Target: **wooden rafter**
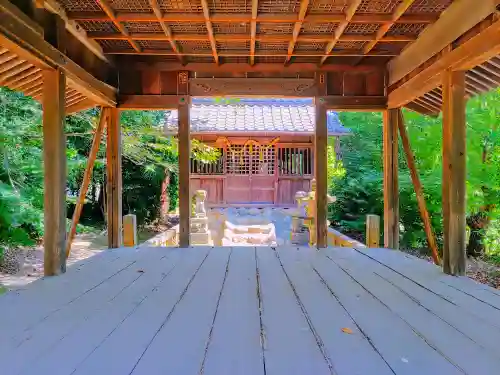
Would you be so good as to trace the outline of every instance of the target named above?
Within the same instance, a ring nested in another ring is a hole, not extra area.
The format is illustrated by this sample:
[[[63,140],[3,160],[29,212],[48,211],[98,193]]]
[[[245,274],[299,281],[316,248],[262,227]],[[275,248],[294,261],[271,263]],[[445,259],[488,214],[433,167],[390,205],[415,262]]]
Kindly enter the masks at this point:
[[[172,34],[170,27],[166,23],[165,21],[161,20],[162,14],[160,7],[157,0],[149,0],[150,5],[152,8],[155,15],[156,16],[165,35],[168,39],[173,50],[178,56],[179,61],[183,64],[185,63],[184,59],[182,55],[180,55],[180,49]]]
[[[216,64],[219,64],[219,58],[217,52],[216,42],[214,36],[212,25],[212,21],[210,19],[210,15],[209,6],[207,2],[207,0],[201,0],[201,3],[207,31],[208,38],[211,46],[212,52],[213,57]]]
[[[252,0],[252,15],[251,21],[250,50],[250,59],[249,61],[250,65],[254,65],[255,61],[255,57],[256,39],[257,24],[258,4],[258,0]]]
[[[92,52],[98,57],[105,62],[109,63],[109,61],[106,57],[100,45],[92,39],[88,38],[87,33],[76,21],[69,19],[65,11],[63,6],[56,0],[43,0],[43,5],[47,10],[60,16],[65,23],[66,29],[78,40],[83,44]]]
[[[368,43],[364,46],[364,53],[369,53],[375,46],[386,34],[395,23],[414,2],[416,0],[405,0],[398,4],[398,5],[393,12],[391,22],[386,23],[381,25],[377,31],[376,34],[375,40]]]
[[[298,22],[298,17],[294,14],[279,13],[277,14],[261,14],[256,17],[251,13],[212,13],[209,18],[211,22],[250,23],[255,17],[257,23],[263,22],[278,23],[283,23]],[[342,13],[324,13],[322,14],[310,14],[305,16],[304,22],[315,23],[337,23],[346,21],[346,14]],[[205,15],[194,13],[167,13],[162,14],[161,20],[167,22],[205,22]],[[367,24],[391,22],[393,16],[384,14],[356,14],[351,18],[350,23],[367,23]],[[152,22],[158,20],[155,14],[151,13],[141,13],[125,12],[116,14],[117,21],[138,22]],[[434,14],[408,14],[399,18],[395,23],[421,23],[426,24],[434,22],[438,19],[438,15]],[[80,21],[105,21],[109,20],[108,16],[104,13],[92,12],[68,12],[69,19]]]
[[[127,40],[137,52],[140,52],[141,50],[138,44],[131,38],[130,38],[128,30],[126,29],[120,21],[116,19],[115,12],[107,1],[108,0],[96,0],[97,2],[103,10],[111,20],[117,28],[127,39]]]
[[[131,39],[134,40],[163,40],[167,41],[174,40],[173,36],[168,36],[163,33],[131,33],[127,36],[117,33],[90,32],[89,35],[92,39],[125,40]],[[251,41],[253,36],[246,34],[218,34],[213,36],[216,41],[223,41],[227,42],[236,41]],[[322,43],[331,41],[331,37],[327,35],[298,35],[295,42],[313,42]],[[375,40],[375,35],[371,34],[351,34],[349,35],[341,35],[337,41],[371,41]],[[290,35],[256,35],[254,40],[264,42],[286,42],[290,41]],[[187,34],[180,34],[175,34],[175,40],[196,41],[210,41],[209,35]],[[377,42],[413,41],[417,38],[412,35],[392,35],[383,37]]]
[[[358,57],[362,56],[385,56],[390,57],[397,56],[397,54],[389,52],[371,52],[366,55],[361,51],[353,50],[341,50],[343,51],[333,52],[327,55],[323,52],[295,52],[291,54],[291,56],[314,57],[346,56],[354,56]],[[155,49],[146,49],[139,53],[132,51],[126,51],[120,50],[107,52],[108,54],[125,55],[138,55],[177,56],[178,54],[174,52]],[[222,53],[218,53],[218,57],[234,57],[247,56],[252,57],[251,52],[247,51],[241,51],[237,50],[233,51],[229,50]],[[263,52],[254,53],[253,57],[287,57],[288,53],[285,51],[278,52],[269,51]],[[187,56],[209,57],[214,55],[210,52],[184,52],[180,55]]]
[[[363,0],[354,0],[347,9],[345,13],[345,20],[340,23],[334,33],[333,38],[326,47],[325,52],[326,54],[330,54],[342,35],[356,12],[362,1]],[[320,59],[320,66],[325,62],[328,57],[325,56]]]
[[[306,14],[309,4],[309,0],[301,0],[298,15],[299,21],[295,22],[294,27],[292,33],[292,38],[289,43],[287,56],[285,60],[285,64],[288,64],[291,58],[294,51],[296,42],[300,32],[304,18]]]

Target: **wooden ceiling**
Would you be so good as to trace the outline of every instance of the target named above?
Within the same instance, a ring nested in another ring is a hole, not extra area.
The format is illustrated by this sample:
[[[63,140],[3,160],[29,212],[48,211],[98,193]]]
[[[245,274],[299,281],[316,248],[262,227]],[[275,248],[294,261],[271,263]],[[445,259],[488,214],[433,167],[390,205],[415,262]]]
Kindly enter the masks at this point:
[[[332,56],[349,57],[352,64],[358,64],[366,57],[379,57],[383,63],[400,52],[407,44],[411,42],[451,4],[451,0],[221,0],[58,0],[69,21],[75,22],[86,31],[88,37],[98,42],[105,54],[127,54],[160,55],[167,61],[215,63],[267,63],[292,64],[296,62],[324,64],[334,63]]]

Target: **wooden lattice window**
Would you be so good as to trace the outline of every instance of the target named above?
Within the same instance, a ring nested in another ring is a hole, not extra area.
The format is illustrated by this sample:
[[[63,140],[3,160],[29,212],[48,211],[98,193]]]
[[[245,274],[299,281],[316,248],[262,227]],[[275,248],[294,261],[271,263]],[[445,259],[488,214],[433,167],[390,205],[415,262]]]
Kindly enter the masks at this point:
[[[220,155],[216,162],[206,163],[193,159],[190,160],[190,172],[193,174],[198,174],[211,175],[215,174],[219,175],[224,173],[224,150],[221,148],[219,148]]]
[[[228,150],[226,161],[226,169],[228,174],[249,175],[273,175],[275,171],[275,146],[264,146],[252,145],[252,148],[248,145],[232,145],[230,150]]]
[[[308,147],[284,147],[279,149],[278,154],[278,166],[280,175],[294,175],[301,176],[314,174],[313,173],[312,150]]]

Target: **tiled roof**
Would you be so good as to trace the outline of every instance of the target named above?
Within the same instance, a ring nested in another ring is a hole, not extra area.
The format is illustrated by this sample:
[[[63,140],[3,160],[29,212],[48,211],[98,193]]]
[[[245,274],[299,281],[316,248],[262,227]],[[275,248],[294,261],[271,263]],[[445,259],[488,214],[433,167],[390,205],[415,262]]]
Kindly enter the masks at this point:
[[[191,132],[195,133],[214,132],[293,132],[314,133],[315,125],[315,109],[311,99],[239,99],[237,103],[225,104],[217,103],[213,98],[193,98],[190,112],[191,126]],[[336,112],[329,111],[327,117],[328,131],[329,135],[348,135],[351,131],[342,125]],[[169,111],[165,119],[165,132],[177,132],[178,116],[177,111]]]

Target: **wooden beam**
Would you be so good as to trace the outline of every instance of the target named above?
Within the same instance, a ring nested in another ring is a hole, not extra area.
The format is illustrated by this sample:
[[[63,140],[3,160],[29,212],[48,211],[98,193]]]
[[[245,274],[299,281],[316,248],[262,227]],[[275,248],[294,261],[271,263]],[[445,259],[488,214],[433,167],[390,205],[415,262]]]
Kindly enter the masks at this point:
[[[443,185],[444,244],[443,251],[443,272],[454,275],[464,275],[466,270],[466,206],[465,202],[466,188],[466,127],[465,104],[465,72],[448,70],[443,75]]]
[[[316,118],[314,150],[315,173],[316,185],[316,244],[318,248],[324,248],[328,246],[327,237],[327,172],[327,144],[328,140],[327,127],[327,109],[322,98],[315,98],[315,114]]]
[[[375,40],[372,41],[366,44],[363,49],[365,54],[369,53],[375,46],[386,34],[395,23],[404,13],[416,0],[404,0],[398,4],[392,14],[391,21],[381,25],[376,33]]]
[[[213,22],[221,23],[225,22],[230,23],[250,23],[254,19],[259,23],[293,23],[298,21],[298,17],[294,14],[280,13],[261,14],[254,17],[252,13],[211,13],[209,19]],[[202,23],[206,20],[203,14],[192,12],[165,12],[162,16],[161,20],[165,22],[175,22],[186,23],[195,22]],[[303,22],[311,23],[338,23],[346,21],[346,14],[342,13],[337,13],[330,12],[326,13],[317,13],[306,15]],[[157,21],[156,15],[152,13],[122,12],[116,12],[116,19],[120,21],[131,22],[152,22]],[[356,14],[351,19],[350,23],[362,23],[367,24],[391,22],[392,18],[391,14],[379,13],[377,14]],[[429,13],[421,13],[417,14],[406,14],[399,18],[395,23],[407,23],[428,24],[434,22],[438,19],[438,15]],[[69,19],[80,21],[109,21],[109,17],[103,12],[99,13],[93,12],[68,12]]]
[[[256,21],[258,13],[258,0],[252,0],[252,4],[251,23],[250,28],[251,26],[250,39],[250,57],[249,62],[252,67],[255,63],[255,59],[256,39],[257,21]]]
[[[345,20],[340,23],[334,33],[334,38],[327,44],[325,51],[326,54],[330,54],[342,35],[362,2],[362,0],[353,0],[350,4],[345,13]],[[320,61],[320,66],[326,61],[327,57],[322,57]]]
[[[429,59],[437,54],[451,44],[462,35],[496,11],[498,0],[483,0],[479,2],[476,0],[456,0],[442,13],[438,21],[426,28],[420,35],[417,41],[408,46],[403,53],[389,62],[388,66],[389,76],[389,85],[392,85]]]
[[[66,147],[64,102],[65,84],[65,72],[61,69],[55,69],[43,71],[43,99],[43,147],[44,169],[44,272],[46,276],[57,275],[66,272],[66,258],[65,253],[66,231]]]
[[[304,19],[309,5],[309,0],[301,0],[298,15],[298,21],[294,25],[292,33],[292,37],[289,43],[287,55],[285,61],[285,65],[289,63],[295,48],[295,45],[297,41],[302,25]]]
[[[22,22],[22,17],[16,14],[20,11],[7,0],[0,0],[0,44],[12,51],[22,59],[30,62],[39,68],[44,69],[52,69],[58,67],[65,71],[68,83],[79,88],[79,90],[95,102],[115,106],[115,100],[116,90],[112,87],[97,79],[80,66],[67,57],[66,55],[44,40],[42,35],[34,31],[32,27]]]
[[[205,34],[183,34],[181,33],[169,36],[164,33],[130,33],[127,37],[120,33],[112,32],[88,32],[89,38],[96,40],[143,40],[170,41],[174,40],[193,41],[210,41],[210,36]],[[252,35],[244,34],[218,34],[213,36],[215,41],[225,42],[248,41],[252,41]],[[272,43],[277,42],[283,43],[290,41],[290,36],[286,34],[267,35],[255,34],[255,41]],[[348,42],[357,41],[374,41],[376,37],[374,34],[344,34],[338,37],[338,41],[344,41]],[[317,43],[325,43],[331,41],[331,37],[327,35],[297,35],[296,42]],[[380,42],[406,42],[415,41],[416,37],[412,35],[391,35],[384,36],[377,41]],[[327,55],[326,51],[324,54]]]
[[[176,95],[120,95],[118,98],[118,108],[126,110],[162,110],[170,110],[177,109],[180,97]]]
[[[107,214],[108,244],[108,248],[116,248],[122,246],[122,153],[120,115],[119,109],[114,108],[108,108],[109,114],[107,126],[107,132],[106,155],[107,162],[106,167],[107,187]]]
[[[427,240],[430,249],[431,249],[433,260],[436,265],[440,265],[440,262],[438,250],[429,214],[427,209],[423,189],[416,166],[414,155],[412,151],[404,120],[403,114],[401,110],[397,108],[398,114],[398,126],[402,144],[406,159],[409,169],[416,196],[420,214],[422,219]]]
[[[183,64],[185,63],[184,59],[182,55],[180,55],[180,49],[173,37],[170,27],[163,21],[161,20],[162,14],[160,7],[157,0],[149,0],[150,6],[152,7],[153,11],[159,22],[161,27],[164,32],[166,37],[168,38],[173,51],[177,54],[179,61]]]
[[[125,36],[127,40],[136,51],[139,52],[141,50],[139,46],[135,41],[130,38],[128,30],[127,30],[121,22],[121,21],[117,20],[115,16],[115,13],[111,6],[108,2],[107,0],[96,0],[96,1],[120,32]]]
[[[91,108],[95,107],[96,105],[97,104],[88,99],[86,99],[82,101],[72,105],[66,107],[66,115],[68,115],[81,111]]]
[[[284,66],[280,64],[270,63],[258,63],[254,65],[239,63],[226,63],[218,65],[202,63],[189,63],[183,66],[177,62],[137,62],[131,61],[129,67],[143,71],[154,69],[165,71],[176,71],[185,70],[195,72],[199,72],[216,74],[223,73],[269,72],[284,73],[290,73],[299,74],[303,72],[369,72],[385,74],[383,67],[372,65],[363,65],[355,66],[344,64],[328,64],[318,68],[317,64],[311,63],[295,63],[288,66]]]
[[[345,111],[353,110],[364,111],[379,111],[387,109],[387,97],[383,96],[342,96],[328,96],[322,97],[324,105],[330,110]]]
[[[189,247],[190,243],[190,224],[191,206],[190,183],[190,96],[184,96],[179,99],[178,110],[178,124],[179,128],[178,132],[179,176],[179,214],[180,218],[179,227],[179,247]]]
[[[399,109],[390,109],[385,111],[384,110],[383,145],[384,189],[384,247],[394,249],[399,249],[399,200],[398,177],[398,139],[397,135],[398,125],[397,126]]]
[[[78,40],[86,47],[96,56],[100,59],[109,64],[110,63],[109,59],[105,56],[101,46],[96,42],[92,39],[88,38],[87,33],[76,21],[69,19],[66,12],[61,4],[56,0],[43,0],[43,4],[46,9],[55,14],[61,17],[65,24],[66,29]]]
[[[107,121],[107,117],[109,114],[109,109],[101,108],[99,123],[95,131],[86,167],[84,172],[82,184],[81,183],[79,194],[73,214],[70,230],[68,234],[66,245],[66,258],[68,258],[70,254],[71,246],[73,240],[76,234],[77,225],[79,221],[80,217],[91,180],[95,162],[99,149],[104,128]]]
[[[500,53],[500,20],[492,22],[489,26],[456,47],[452,50],[443,54],[440,58],[430,65],[411,77],[389,93],[389,107],[395,107],[403,105],[426,92],[438,87],[441,83],[441,76],[447,69],[460,70],[467,70],[488,60],[492,54]],[[478,60],[478,55],[487,60]],[[472,60],[475,65],[471,64]]]
[[[216,42],[214,36],[212,25],[212,23],[210,19],[210,10],[207,0],[200,0],[201,2],[202,7],[206,25],[208,38],[211,46],[212,52],[213,57],[216,64],[219,64],[219,58],[217,52]]]

